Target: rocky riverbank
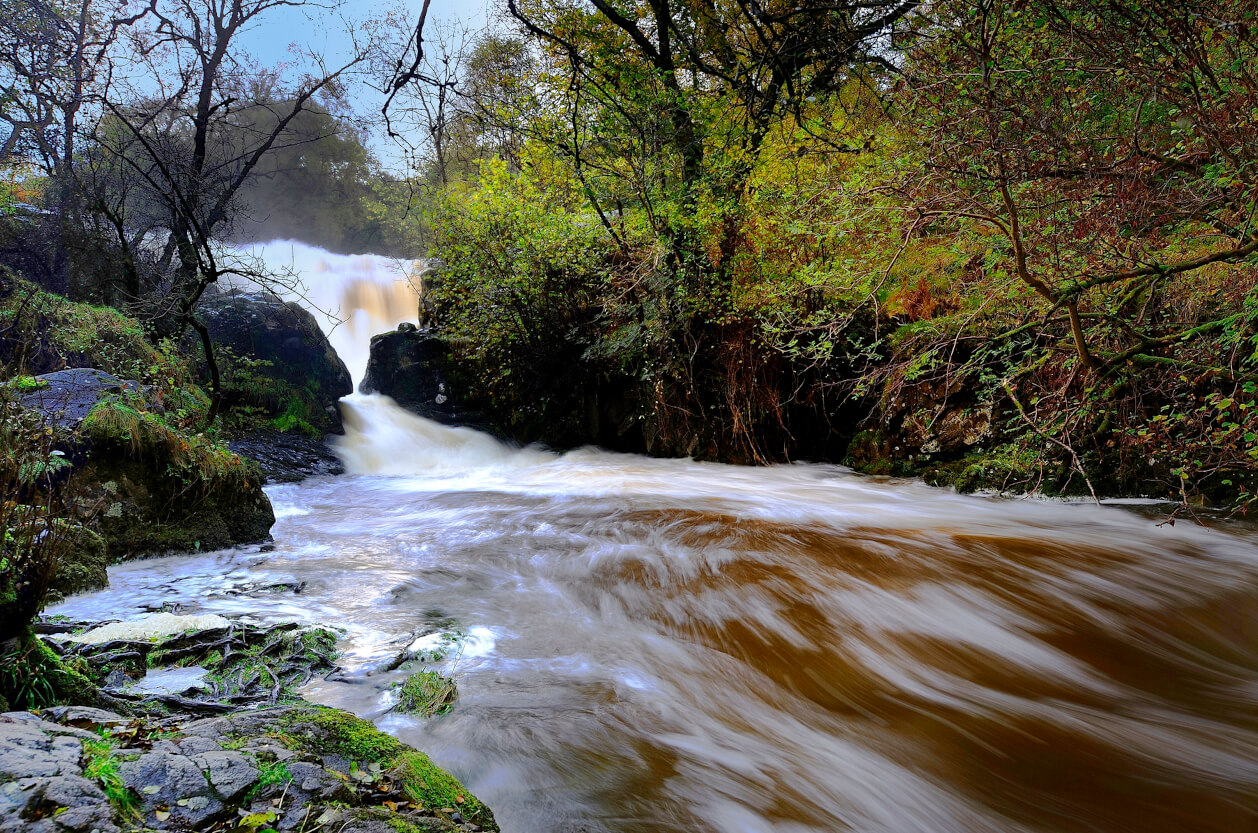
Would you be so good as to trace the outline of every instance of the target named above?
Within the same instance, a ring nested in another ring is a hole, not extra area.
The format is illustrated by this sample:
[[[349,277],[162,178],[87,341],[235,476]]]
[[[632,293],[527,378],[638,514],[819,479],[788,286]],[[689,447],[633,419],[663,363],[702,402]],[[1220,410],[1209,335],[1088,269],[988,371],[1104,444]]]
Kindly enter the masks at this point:
[[[198,718],[183,714],[138,718],[96,708],[58,707],[36,712],[11,712],[0,715],[0,828],[3,833],[119,833],[142,830],[253,833],[268,830],[336,831],[340,833],[405,833],[498,830],[491,812],[426,756],[375,730],[371,724],[335,710],[303,706],[240,711],[226,716]]]
[[[451,776],[424,756],[348,713],[310,705],[298,693],[305,682],[337,672],[334,632],[288,624],[259,626],[215,616],[187,616],[159,613],[134,622],[93,623],[46,621],[37,624],[42,646],[99,687],[82,691],[82,704],[0,714],[0,833],[22,830],[38,833],[118,833],[143,830],[255,833],[267,830],[334,830],[340,833],[404,833],[497,830],[492,813]]]

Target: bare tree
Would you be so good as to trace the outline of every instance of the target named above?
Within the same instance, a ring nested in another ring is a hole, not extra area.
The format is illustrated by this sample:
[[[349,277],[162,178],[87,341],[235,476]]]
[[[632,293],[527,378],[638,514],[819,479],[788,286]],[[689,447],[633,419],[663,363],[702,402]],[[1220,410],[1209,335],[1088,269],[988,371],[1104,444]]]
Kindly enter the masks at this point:
[[[275,12],[308,5],[294,0],[153,0],[127,35],[140,81],[116,85],[115,94],[104,101],[104,117],[92,138],[101,155],[123,170],[144,201],[159,208],[167,240],[158,265],[170,276],[156,295],[145,298],[150,319],[170,332],[190,327],[200,338],[211,380],[212,402],[207,420],[214,421],[222,402],[221,379],[208,329],[195,317],[196,305],[208,287],[227,275],[242,275],[263,283],[277,279],[260,271],[257,264],[221,245],[240,209],[240,194],[266,156],[290,140],[289,126],[321,99],[341,97],[352,73],[367,59],[376,42],[355,32],[351,54],[334,66],[314,52],[299,56],[307,71],[285,84],[279,74],[259,69],[243,49],[239,35]],[[318,5],[323,15],[337,6]],[[125,223],[117,224],[121,240]]]

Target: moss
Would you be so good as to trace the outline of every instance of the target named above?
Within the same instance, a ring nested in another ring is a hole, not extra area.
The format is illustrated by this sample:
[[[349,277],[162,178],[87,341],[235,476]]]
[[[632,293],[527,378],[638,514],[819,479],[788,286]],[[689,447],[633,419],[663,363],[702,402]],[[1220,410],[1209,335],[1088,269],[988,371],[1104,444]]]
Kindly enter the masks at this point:
[[[434,810],[455,809],[469,820],[483,827],[493,827],[494,821],[491,812],[459,782],[443,770],[434,765],[425,754],[416,750],[407,750],[394,760],[392,770],[401,780],[406,794],[425,809]]]
[[[457,779],[438,767],[423,753],[409,748],[396,739],[376,729],[370,722],[334,709],[314,708],[293,711],[285,715],[282,722],[286,729],[284,736],[298,748],[319,753],[340,755],[356,763],[377,764],[396,778],[408,796],[423,808],[431,811],[456,810],[469,820],[487,830],[498,830],[491,811],[470,793]]]
[[[96,705],[99,698],[96,686],[82,671],[80,667],[72,667],[63,662],[45,643],[28,630],[19,638],[15,647],[0,654],[0,694],[12,708],[24,709],[41,708],[59,704],[72,705]]]
[[[25,368],[25,372],[37,374],[57,369],[63,366],[94,367],[125,378],[142,380],[156,384],[168,378],[184,366],[183,361],[152,345],[138,321],[112,308],[74,302],[20,279],[13,279],[13,291],[0,300],[0,325],[14,326],[15,331],[8,343],[21,346],[15,355],[1,357]]]
[[[398,694],[398,711],[420,714],[425,717],[446,713],[451,707],[457,693],[456,686],[453,680],[431,670],[425,670],[408,677],[400,686]]]
[[[198,485],[202,488],[246,488],[262,479],[257,467],[202,434],[191,434],[167,423],[160,415],[143,409],[142,404],[109,397],[96,404],[80,426],[79,432],[97,443],[122,448],[131,458],[166,466],[167,471],[189,484]]]
[[[401,742],[377,729],[370,722],[341,711],[333,709],[318,708],[290,713],[284,721],[290,725],[300,724],[314,727],[317,731],[301,737],[300,746],[315,752],[337,754],[358,762],[389,764],[407,749]]]
[[[1041,467],[1045,461],[1036,451],[1016,443],[1008,443],[992,449],[969,453],[954,461],[938,463],[923,468],[921,475],[928,484],[936,486],[951,486],[961,492],[990,491],[1025,491],[1040,490],[1052,492],[1051,483],[1044,478]]]

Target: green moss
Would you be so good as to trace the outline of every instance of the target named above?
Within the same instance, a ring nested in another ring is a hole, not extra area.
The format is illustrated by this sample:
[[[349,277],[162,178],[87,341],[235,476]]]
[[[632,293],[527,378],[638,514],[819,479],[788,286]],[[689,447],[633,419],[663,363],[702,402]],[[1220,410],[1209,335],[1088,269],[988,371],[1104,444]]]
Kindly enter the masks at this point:
[[[991,449],[973,452],[953,461],[934,464],[921,471],[923,479],[930,485],[955,487],[959,492],[990,491],[1029,491],[1036,489],[1051,492],[1051,483],[1047,481],[1041,467],[1045,460],[1036,450],[1018,443],[1007,443]]]
[[[483,827],[492,827],[495,823],[489,810],[452,776],[432,763],[426,755],[416,750],[407,750],[394,760],[392,770],[402,781],[403,789],[412,800],[429,810],[455,809],[469,820]]]
[[[405,751],[406,747],[398,740],[378,730],[369,722],[342,711],[332,709],[318,708],[291,713],[286,716],[286,722],[293,724],[299,723],[313,726],[317,731],[300,738],[299,745],[314,752],[337,754],[357,762],[388,764]]]
[[[426,717],[449,712],[457,693],[456,686],[453,680],[431,670],[425,670],[408,677],[399,688],[397,709],[402,712],[419,714]]]
[[[32,376],[18,376],[7,383],[14,389],[20,393],[26,393],[41,389],[48,387],[48,382],[36,378]]]
[[[497,830],[492,813],[455,778],[437,766],[423,753],[409,748],[394,738],[378,730],[369,722],[338,710],[323,708],[292,711],[283,717],[288,742],[303,750],[343,756],[356,764],[377,764],[400,781],[405,792],[414,801],[429,811],[456,810],[466,818],[487,830]]]
[[[118,770],[118,759],[115,754],[113,745],[106,737],[99,741],[84,741],[82,764],[85,776],[98,783],[117,813],[127,818],[140,819],[139,798],[124,782]]]

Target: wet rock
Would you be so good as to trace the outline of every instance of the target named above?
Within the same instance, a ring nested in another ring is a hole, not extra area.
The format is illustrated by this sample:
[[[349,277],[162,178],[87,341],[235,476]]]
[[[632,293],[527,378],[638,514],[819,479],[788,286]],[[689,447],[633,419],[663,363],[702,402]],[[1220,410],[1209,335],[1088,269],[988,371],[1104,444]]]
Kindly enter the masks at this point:
[[[118,774],[137,800],[140,817],[126,826],[153,831],[228,831],[250,812],[271,817],[266,825],[280,831],[320,829],[388,833],[404,828],[432,831],[477,830],[463,815],[472,806],[481,829],[495,829],[491,815],[471,797],[459,809],[435,806],[443,799],[427,799],[427,804],[410,795],[431,785],[465,794],[464,788],[421,756],[363,722],[336,710],[288,707],[238,712],[222,718],[192,719],[183,715],[128,720],[100,709],[64,708],[49,711],[45,716],[78,724],[69,727],[27,712],[0,715],[0,761],[6,762],[0,774],[0,833],[118,833],[115,811],[101,787],[86,776],[81,767],[82,740],[101,738],[79,726],[107,729]],[[355,761],[340,752],[352,751]]]
[[[36,381],[40,386],[21,396],[18,401],[23,407],[43,414],[48,425],[72,428],[80,423],[100,400],[109,395],[118,395],[127,392],[137,394],[141,392],[140,386],[136,381],[124,380],[104,371],[90,368],[71,368],[37,376]]]
[[[256,782],[260,773],[252,761],[241,752],[220,750],[201,753],[190,756],[191,760],[202,770],[213,789],[224,802],[234,802],[242,797]]]
[[[118,833],[119,829],[113,822],[113,811],[103,791],[92,781],[80,776],[57,776],[46,778],[28,778],[0,785],[0,833],[103,833]]]
[[[131,719],[116,713],[97,708],[81,706],[55,706],[43,710],[43,715],[55,723],[45,723],[44,730],[54,733],[63,732],[68,728],[75,727],[85,731],[81,737],[93,738],[91,732],[103,727],[108,727],[126,724]]]
[[[338,475],[344,473],[344,466],[324,440],[311,438],[300,434],[257,429],[245,434],[229,443],[230,449],[259,463],[269,482],[296,482],[309,477]]]
[[[139,796],[146,820],[155,819],[158,812],[170,813],[171,826],[182,826],[194,829],[211,822],[227,812],[225,805],[215,796],[203,768],[196,763],[193,757],[165,752],[150,751],[137,759],[120,763],[118,770],[123,782]]]
[[[86,733],[38,720],[24,720],[5,715],[0,717],[0,782],[9,781],[32,776],[46,777],[81,774],[82,739],[92,737]]]
[[[359,387],[362,393],[378,393],[391,397],[402,407],[426,418],[450,425],[476,425],[482,423],[482,417],[464,405],[448,381],[446,369],[449,358],[449,348],[445,341],[430,331],[417,329],[412,325],[403,325],[394,331],[374,336],[371,340],[370,353],[366,373]]]

